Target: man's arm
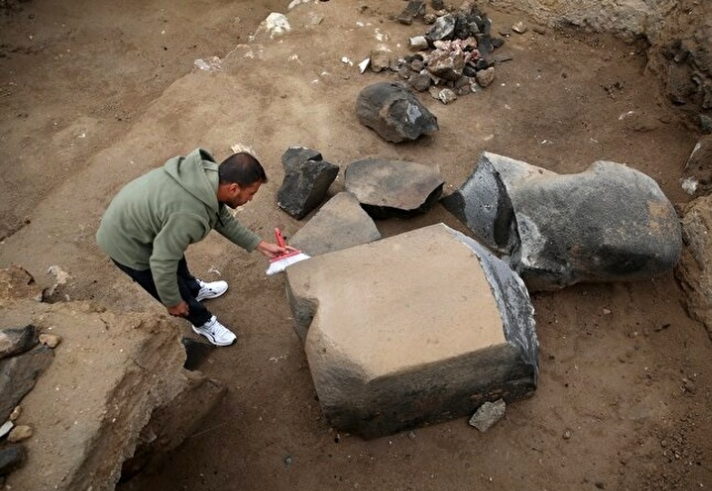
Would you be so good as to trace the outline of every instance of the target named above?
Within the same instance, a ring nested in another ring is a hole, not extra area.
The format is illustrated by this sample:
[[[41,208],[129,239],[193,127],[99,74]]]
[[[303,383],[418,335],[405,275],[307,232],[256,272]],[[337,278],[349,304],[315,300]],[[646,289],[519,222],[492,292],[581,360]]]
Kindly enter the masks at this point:
[[[250,252],[256,249],[268,258],[272,258],[287,252],[287,248],[262,240],[259,236],[237,221],[228,210],[226,206],[222,206],[220,212],[220,220],[214,229],[237,245]]]
[[[219,219],[215,230],[232,242],[249,252],[255,250],[262,241],[259,236],[237,221],[228,210],[227,206],[221,205],[219,213]]]

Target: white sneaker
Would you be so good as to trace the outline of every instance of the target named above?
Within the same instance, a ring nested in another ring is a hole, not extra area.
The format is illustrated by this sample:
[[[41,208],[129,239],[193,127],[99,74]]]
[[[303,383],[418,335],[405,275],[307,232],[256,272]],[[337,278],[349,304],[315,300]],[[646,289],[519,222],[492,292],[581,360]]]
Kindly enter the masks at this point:
[[[228,346],[235,342],[237,336],[218,321],[216,316],[212,316],[210,320],[201,326],[191,326],[194,332],[205,337],[213,344],[217,346]]]
[[[200,280],[197,281],[201,288],[196,297],[196,301],[201,301],[207,299],[211,299],[216,298],[222,295],[227,291],[228,287],[227,282],[223,281],[216,281],[207,283]]]

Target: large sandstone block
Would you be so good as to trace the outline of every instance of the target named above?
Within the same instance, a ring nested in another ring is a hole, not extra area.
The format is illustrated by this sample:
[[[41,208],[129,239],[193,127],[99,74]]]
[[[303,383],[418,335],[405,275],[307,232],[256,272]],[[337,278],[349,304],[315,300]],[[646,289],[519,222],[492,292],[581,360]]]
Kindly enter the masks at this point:
[[[312,376],[322,409],[329,422],[337,428],[370,438],[468,415],[485,402],[500,399],[510,402],[533,393],[537,382],[537,342],[531,302],[523,283],[513,271],[478,243],[458,232],[439,224],[360,246],[323,255],[294,265],[286,271],[287,289],[295,320],[295,330],[303,341]]]

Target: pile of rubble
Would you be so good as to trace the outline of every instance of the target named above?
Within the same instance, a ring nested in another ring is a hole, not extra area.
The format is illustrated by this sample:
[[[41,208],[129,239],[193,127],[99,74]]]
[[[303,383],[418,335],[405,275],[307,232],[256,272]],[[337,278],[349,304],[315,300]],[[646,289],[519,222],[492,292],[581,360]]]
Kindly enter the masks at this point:
[[[458,8],[446,8],[442,0],[431,0],[432,12],[427,13],[424,0],[410,0],[403,12],[395,19],[399,22],[410,25],[416,18],[431,26],[427,33],[409,38],[409,47],[414,53],[394,60],[390,60],[390,52],[383,48],[375,48],[369,57],[359,65],[362,74],[368,68],[377,73],[387,69],[395,71],[414,90],[420,92],[428,91],[432,96],[447,104],[463,96],[489,86],[495,78],[495,65],[512,58],[494,55],[494,51],[504,44],[504,40],[491,35],[492,21],[471,0],[467,0]],[[514,30],[524,32],[525,26],[515,26]]]

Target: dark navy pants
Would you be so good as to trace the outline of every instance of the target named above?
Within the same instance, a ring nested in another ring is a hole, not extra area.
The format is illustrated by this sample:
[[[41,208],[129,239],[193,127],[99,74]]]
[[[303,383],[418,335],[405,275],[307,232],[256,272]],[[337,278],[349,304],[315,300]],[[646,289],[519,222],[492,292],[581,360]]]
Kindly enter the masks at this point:
[[[188,304],[189,310],[189,315],[185,317],[193,326],[199,326],[209,321],[212,316],[211,312],[201,303],[195,299],[201,287],[195,278],[190,272],[184,255],[178,264],[177,273],[177,280],[181,297]],[[125,273],[137,283],[145,290],[160,302],[156,287],[150,269],[146,270],[136,270],[123,265],[112,259],[116,266]]]

